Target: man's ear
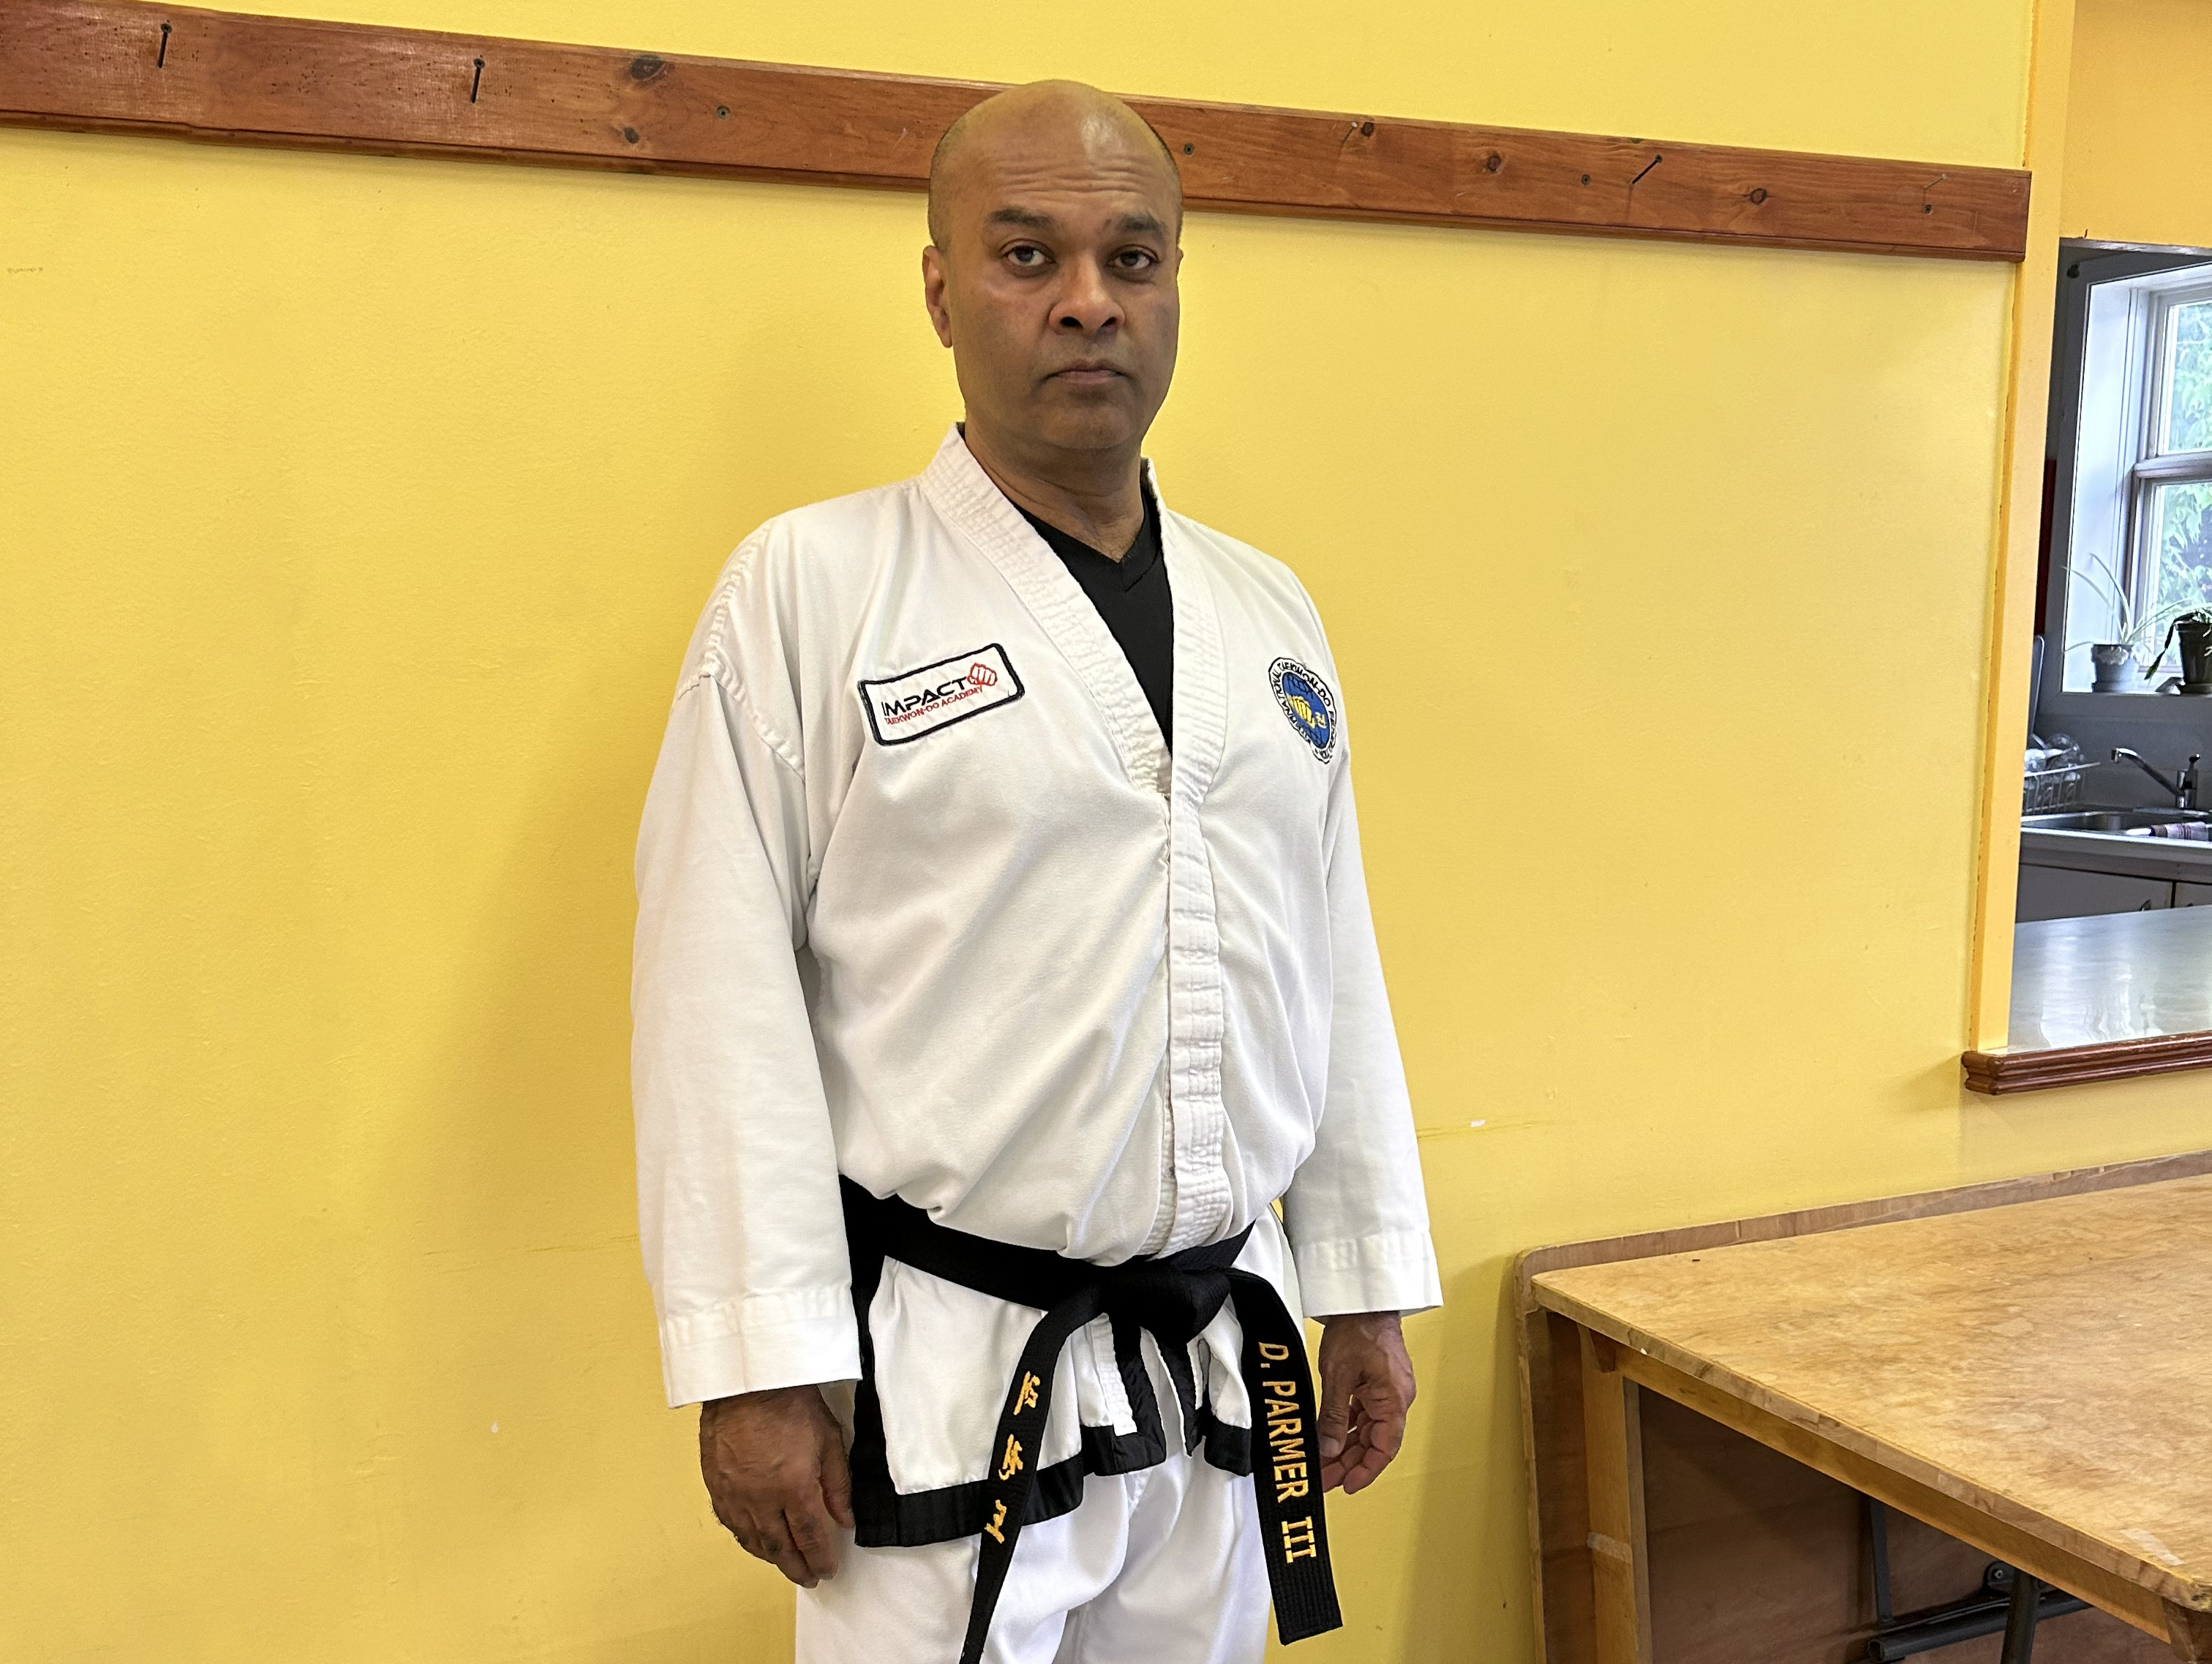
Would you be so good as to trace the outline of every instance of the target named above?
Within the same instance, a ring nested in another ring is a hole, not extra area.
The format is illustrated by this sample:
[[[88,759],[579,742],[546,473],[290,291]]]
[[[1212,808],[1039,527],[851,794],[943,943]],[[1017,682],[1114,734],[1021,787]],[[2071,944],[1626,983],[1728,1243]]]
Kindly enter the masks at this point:
[[[941,344],[949,349],[952,343],[951,322],[946,305],[947,275],[945,257],[933,244],[922,250],[922,269],[925,305]]]

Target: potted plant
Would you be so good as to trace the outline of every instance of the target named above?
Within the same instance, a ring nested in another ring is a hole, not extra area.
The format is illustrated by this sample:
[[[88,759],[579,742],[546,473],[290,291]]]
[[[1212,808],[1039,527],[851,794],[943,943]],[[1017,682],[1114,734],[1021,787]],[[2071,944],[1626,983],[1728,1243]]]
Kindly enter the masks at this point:
[[[2093,670],[2093,693],[2148,693],[2145,677],[2164,654],[2165,642],[2159,638],[2157,614],[2143,615],[2126,585],[2103,556],[2088,552],[2086,565],[2075,568],[2093,581],[2111,605],[2114,630],[2112,639],[2089,643]]]
[[[2163,658],[2166,646],[2179,639],[2181,671],[2181,692],[2192,695],[2212,694],[2212,610],[2198,604],[2185,608],[2172,618],[2159,657]]]

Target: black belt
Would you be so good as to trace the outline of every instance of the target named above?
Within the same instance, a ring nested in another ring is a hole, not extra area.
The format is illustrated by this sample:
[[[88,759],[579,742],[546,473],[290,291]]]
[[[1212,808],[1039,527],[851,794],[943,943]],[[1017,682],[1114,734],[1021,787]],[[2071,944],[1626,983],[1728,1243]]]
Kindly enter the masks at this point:
[[[1327,1539],[1316,1430],[1316,1403],[1302,1332],[1270,1282],[1233,1265],[1249,1234],[1166,1256],[1104,1266],[952,1230],[896,1196],[880,1199],[845,1179],[841,1188],[857,1288],[872,1289],[884,1256],[990,1297],[1042,1310],[1016,1366],[991,1447],[977,1579],[960,1664],[979,1664],[993,1614],[1030,1505],[1059,1354],[1073,1333],[1102,1315],[1150,1331],[1172,1363],[1231,1298],[1243,1333],[1243,1375],[1253,1412],[1251,1469],[1279,1641],[1288,1644],[1341,1626]]]

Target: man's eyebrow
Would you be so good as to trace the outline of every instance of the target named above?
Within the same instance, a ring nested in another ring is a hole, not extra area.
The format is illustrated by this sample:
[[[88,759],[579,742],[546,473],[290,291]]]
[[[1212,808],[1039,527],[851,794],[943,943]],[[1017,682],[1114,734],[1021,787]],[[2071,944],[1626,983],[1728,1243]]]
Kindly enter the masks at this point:
[[[1168,234],[1165,225],[1156,216],[1148,213],[1139,213],[1123,216],[1115,222],[1115,229],[1126,234],[1149,234],[1164,239]]]
[[[1053,216],[1034,210],[1010,205],[994,210],[986,217],[987,226],[1009,225],[1042,232],[1058,230],[1060,222]],[[1164,239],[1169,235],[1165,224],[1157,216],[1146,211],[1121,216],[1113,222],[1111,229],[1121,235],[1149,235]]]

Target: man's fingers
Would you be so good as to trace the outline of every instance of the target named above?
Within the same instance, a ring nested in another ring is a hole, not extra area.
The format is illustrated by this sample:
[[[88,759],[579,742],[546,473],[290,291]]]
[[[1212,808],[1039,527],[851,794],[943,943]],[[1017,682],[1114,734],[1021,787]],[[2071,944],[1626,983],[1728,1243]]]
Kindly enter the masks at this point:
[[[772,1564],[793,1583],[811,1588],[817,1580],[794,1543],[783,1515],[779,1514],[750,1521],[745,1530],[734,1533],[745,1552]]]
[[[1379,1452],[1370,1449],[1363,1452],[1358,1461],[1348,1467],[1343,1483],[1343,1489],[1346,1495],[1355,1494],[1378,1478],[1389,1460]]]
[[[849,1531],[855,1526],[851,1504],[851,1482],[849,1463],[840,1430],[832,1423],[823,1443],[821,1463],[821,1491],[829,1513],[838,1527]]]
[[[1344,1447],[1350,1416],[1351,1388],[1324,1368],[1316,1424],[1317,1445],[1325,1466],[1339,1456]]]
[[[836,1525],[817,1501],[815,1504],[786,1508],[783,1518],[793,1546],[808,1571],[811,1588],[813,1582],[834,1575],[839,1554]]]
[[[1344,1486],[1349,1473],[1355,1471],[1364,1449],[1364,1428],[1356,1423],[1347,1427],[1344,1433],[1336,1455],[1323,1460],[1321,1466],[1322,1485],[1324,1492]]]
[[[750,1556],[772,1564],[780,1564],[781,1557],[788,1552],[789,1546],[779,1523],[772,1525],[756,1520],[750,1520],[740,1527],[732,1528],[732,1534],[741,1548]]]
[[[807,1588],[814,1588],[820,1580],[787,1536],[780,1536],[775,1544],[777,1552],[771,1558],[780,1572],[796,1586]]]
[[[1370,1442],[1371,1426],[1364,1417],[1358,1419],[1349,1434],[1341,1464],[1342,1474],[1341,1486],[1346,1495],[1353,1494],[1370,1482],[1379,1467]]]
[[[1363,1401],[1363,1430],[1367,1448],[1379,1451],[1386,1461],[1395,1455],[1402,1442],[1407,1418],[1407,1408],[1392,1395],[1383,1397],[1379,1404],[1371,1406]]]
[[[1407,1415],[1394,1394],[1379,1394],[1380,1405],[1372,1405],[1363,1396],[1358,1402],[1358,1422],[1345,1455],[1343,1487],[1347,1494],[1354,1493],[1378,1478],[1402,1446]]]
[[[1325,1381],[1323,1401],[1316,1424],[1317,1442],[1322,1460],[1322,1480],[1324,1491],[1339,1487],[1356,1463],[1364,1436],[1364,1424],[1358,1415],[1357,1384],[1342,1388]]]
[[[729,1516],[718,1513],[742,1549],[755,1558],[771,1563],[793,1583],[809,1588],[835,1572],[840,1553],[836,1526],[822,1506],[818,1494],[805,1503],[797,1502],[778,1509],[770,1503],[763,1512],[732,1510]]]
[[[746,1552],[764,1559],[774,1558],[767,1546],[771,1532],[770,1516],[763,1517],[741,1502],[733,1502],[726,1507],[718,1500],[716,1506],[717,1516]]]
[[[710,1488],[708,1492],[711,1507],[717,1521],[742,1543],[749,1533],[750,1523],[742,1509],[726,1502],[720,1494]]]
[[[1370,1448],[1357,1429],[1350,1435],[1340,1460],[1322,1465],[1323,1490],[1341,1488],[1348,1494],[1357,1491],[1377,1475],[1389,1459]]]

